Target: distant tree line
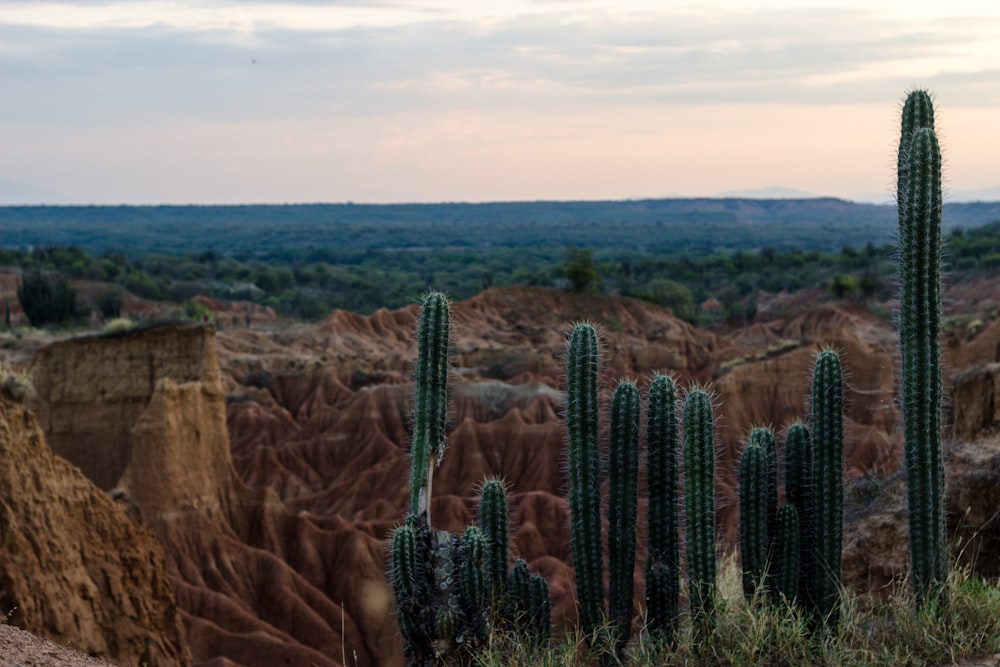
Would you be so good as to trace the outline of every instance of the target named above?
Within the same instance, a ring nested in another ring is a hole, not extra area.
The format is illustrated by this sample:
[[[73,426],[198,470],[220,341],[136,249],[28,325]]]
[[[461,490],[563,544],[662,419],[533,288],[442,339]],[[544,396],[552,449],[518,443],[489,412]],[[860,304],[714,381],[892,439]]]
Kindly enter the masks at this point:
[[[200,294],[225,300],[247,300],[273,308],[283,316],[315,321],[336,307],[362,313],[406,305],[430,288],[446,291],[455,298],[466,298],[492,285],[535,285],[630,296],[667,307],[684,320],[702,323],[717,317],[753,318],[753,295],[760,290],[771,293],[824,286],[834,298],[881,299],[890,295],[894,283],[893,246],[868,243],[859,249],[847,244],[837,251],[781,250],[768,246],[753,250],[655,253],[627,249],[541,246],[535,248],[370,250],[315,247],[306,249],[274,247],[254,254],[231,255],[213,251],[171,254],[110,252],[92,255],[75,246],[0,249],[0,264],[22,268],[21,299],[26,314],[38,304],[45,304],[39,322],[58,323],[91,311],[113,318],[120,310],[120,293],[111,290],[87,304],[77,305],[66,279],[111,282],[145,299],[183,303]],[[1000,272],[1000,226],[999,222],[967,230],[955,229],[947,236],[946,259],[951,275]],[[721,308],[705,314],[697,306],[713,298]]]

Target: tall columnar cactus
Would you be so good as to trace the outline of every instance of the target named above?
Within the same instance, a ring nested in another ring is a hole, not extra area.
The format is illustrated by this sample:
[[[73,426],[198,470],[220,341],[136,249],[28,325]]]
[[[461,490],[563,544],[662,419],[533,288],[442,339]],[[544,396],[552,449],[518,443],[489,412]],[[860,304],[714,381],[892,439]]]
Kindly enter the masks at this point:
[[[807,426],[801,422],[797,422],[788,427],[785,442],[785,487],[787,503],[796,507],[799,523],[799,580],[797,598],[810,607],[814,606],[815,596],[812,591],[815,580],[815,487],[813,477],[813,446]]]
[[[593,637],[604,621],[603,549],[601,539],[600,456],[598,438],[599,390],[599,346],[597,333],[592,325],[582,322],[573,329],[568,345],[567,366],[566,419],[569,443],[569,496],[571,516],[571,544],[576,577],[576,584],[581,626],[586,637]]]
[[[410,485],[411,495],[410,512],[415,515],[427,514],[426,522],[430,525],[430,503],[433,471],[444,451],[447,416],[447,395],[448,353],[450,322],[450,309],[447,297],[438,292],[432,292],[424,298],[418,330],[418,355],[415,380],[416,390],[413,412],[413,432],[411,444],[411,462]]]
[[[647,474],[649,490],[648,524],[648,556],[646,572],[646,589],[647,621],[651,632],[659,634],[669,641],[674,637],[679,616],[680,566],[678,519],[678,459],[680,448],[677,414],[677,397],[675,381],[670,376],[658,375],[649,383],[646,432],[647,446]]]
[[[903,410],[913,575],[918,604],[923,604],[934,592],[939,593],[946,578],[947,562],[944,511],[944,477],[941,438],[942,389],[939,340],[941,315],[940,267],[941,263],[941,153],[934,130],[926,124],[916,127],[909,136],[902,134],[900,152],[906,154],[900,173],[902,196],[899,207],[899,243],[900,305],[899,328],[902,368]],[[926,92],[913,91],[907,101],[924,99]],[[929,99],[920,103],[929,106]]]
[[[711,631],[715,624],[716,552],[715,501],[715,450],[714,435],[715,421],[711,399],[704,389],[692,389],[686,396],[683,413],[685,484],[685,506],[687,533],[687,559],[690,603],[693,624],[699,633]]]
[[[844,399],[841,363],[839,356],[834,350],[826,349],[818,355],[814,369],[812,389],[812,432],[814,443],[815,510],[816,518],[815,542],[816,564],[815,595],[818,615],[832,628],[839,621],[839,602],[841,574],[843,516],[843,413]]]
[[[615,390],[612,401],[610,425],[609,496],[608,518],[610,526],[608,536],[609,570],[609,613],[617,651],[621,653],[630,636],[633,600],[633,576],[635,557],[640,417],[640,404],[639,391],[632,381],[622,381]]]
[[[493,478],[488,480],[482,485],[479,512],[480,524],[486,543],[486,565],[485,569],[486,583],[490,592],[491,606],[502,599],[506,589],[507,575],[509,527],[508,522],[509,508],[504,484],[500,479]]]
[[[741,456],[739,468],[740,545],[743,579],[743,593],[749,601],[766,585],[768,573],[769,547],[768,528],[768,461],[765,449],[752,441],[744,450]]]
[[[778,515],[778,530],[773,567],[775,574],[777,592],[790,602],[796,601],[799,593],[800,551],[800,527],[799,514],[795,505],[791,503],[786,503],[780,509]]]

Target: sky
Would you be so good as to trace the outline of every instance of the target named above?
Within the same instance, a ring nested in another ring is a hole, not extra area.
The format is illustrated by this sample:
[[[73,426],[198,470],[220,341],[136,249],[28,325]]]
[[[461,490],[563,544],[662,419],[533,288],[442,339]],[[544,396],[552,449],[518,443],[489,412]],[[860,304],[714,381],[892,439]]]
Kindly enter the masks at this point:
[[[899,109],[906,91],[918,86],[932,90],[945,160],[945,185],[951,201],[1000,198],[1000,1],[925,2],[740,0],[688,4],[663,0],[439,0],[229,1],[0,0],[0,203],[128,204],[490,201],[811,194],[885,203],[892,201]]]

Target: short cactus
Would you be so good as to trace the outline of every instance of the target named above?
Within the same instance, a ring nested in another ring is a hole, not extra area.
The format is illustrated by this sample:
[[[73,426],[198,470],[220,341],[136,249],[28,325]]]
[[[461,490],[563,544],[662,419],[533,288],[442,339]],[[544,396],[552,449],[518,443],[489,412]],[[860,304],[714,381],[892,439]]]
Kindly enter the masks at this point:
[[[766,592],[769,554],[768,523],[768,464],[767,455],[762,446],[755,443],[749,443],[741,455],[739,470],[740,545],[743,579],[743,591],[746,598],[751,601],[760,592]]]
[[[800,526],[799,515],[795,505],[786,502],[778,512],[778,530],[773,567],[775,578],[777,593],[789,602],[794,602],[798,599],[800,563]]]
[[[486,563],[485,576],[491,599],[498,602],[505,594],[507,577],[509,528],[508,521],[509,511],[505,485],[501,480],[493,478],[486,481],[483,485],[481,491],[479,514],[480,525],[486,542]]]
[[[785,487],[787,503],[794,506],[799,519],[799,581],[797,599],[801,600],[808,606],[815,607],[815,596],[813,590],[815,575],[815,509],[813,471],[813,446],[807,426],[801,422],[797,422],[788,427],[785,440]]]

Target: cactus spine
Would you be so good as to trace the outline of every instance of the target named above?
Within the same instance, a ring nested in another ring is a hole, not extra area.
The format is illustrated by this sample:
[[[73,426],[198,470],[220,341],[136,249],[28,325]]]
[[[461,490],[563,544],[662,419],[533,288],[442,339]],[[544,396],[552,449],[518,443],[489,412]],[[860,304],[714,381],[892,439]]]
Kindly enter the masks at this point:
[[[600,489],[600,461],[598,437],[599,389],[599,350],[597,333],[592,325],[583,322],[574,328],[570,337],[567,355],[567,377],[566,418],[569,441],[569,495],[571,518],[571,544],[576,576],[577,595],[582,629],[586,637],[592,637],[604,621],[603,554],[601,540]]]
[[[669,642],[674,636],[679,615],[680,575],[679,561],[678,508],[678,462],[679,442],[676,385],[672,377],[658,374],[651,382],[648,394],[647,423],[647,473],[649,489],[648,530],[648,557],[646,575],[646,601],[650,631],[661,634]]]
[[[814,452],[815,508],[816,512],[815,551],[816,557],[815,588],[817,611],[831,628],[839,621],[839,600],[842,548],[843,510],[843,384],[840,358],[835,351],[827,349],[818,355],[814,369],[812,389],[812,429],[815,446]]]
[[[799,577],[798,592],[796,597],[809,606],[814,606],[815,597],[812,592],[815,576],[815,511],[813,469],[813,451],[809,431],[805,424],[797,421],[787,429],[785,444],[785,486],[787,503],[794,506],[799,520]]]
[[[800,526],[799,515],[795,505],[787,502],[778,512],[778,531],[776,543],[774,568],[776,573],[775,581],[778,593],[790,602],[794,602],[798,596],[800,573]]]
[[[766,586],[769,547],[768,530],[769,481],[768,476],[769,463],[767,454],[761,445],[751,442],[744,450],[740,460],[739,471],[740,541],[741,550],[743,591],[746,598],[751,601],[758,592]]]
[[[900,346],[901,350],[904,431],[914,586],[919,606],[940,594],[947,575],[947,561],[943,496],[944,478],[941,438],[941,411],[942,391],[939,338],[941,314],[940,310],[941,218],[941,153],[933,127],[933,111],[926,91],[914,91],[908,96],[904,111],[900,146],[899,199]],[[911,108],[923,110],[922,116],[908,123],[907,110]]]
[[[705,633],[714,628],[715,618],[714,600],[716,575],[715,493],[714,484],[715,454],[714,433],[715,421],[710,397],[704,389],[693,389],[686,396],[683,415],[685,482],[685,507],[687,531],[687,557],[690,603],[693,624],[698,632]]]
[[[450,307],[447,299],[442,293],[432,292],[425,297],[421,313],[418,331],[418,357],[416,369],[416,391],[413,412],[413,433],[411,445],[411,466],[410,481],[411,497],[410,510],[413,515],[427,514],[426,522],[430,525],[430,503],[433,471],[444,451],[447,410],[448,347],[450,323]]]
[[[610,527],[608,537],[609,569],[609,616],[612,623],[616,649],[620,655],[630,635],[633,600],[633,575],[635,563],[636,521],[638,495],[638,460],[640,420],[640,401],[638,389],[632,381],[622,381],[616,389],[612,401],[610,427],[609,494],[608,518]]]

